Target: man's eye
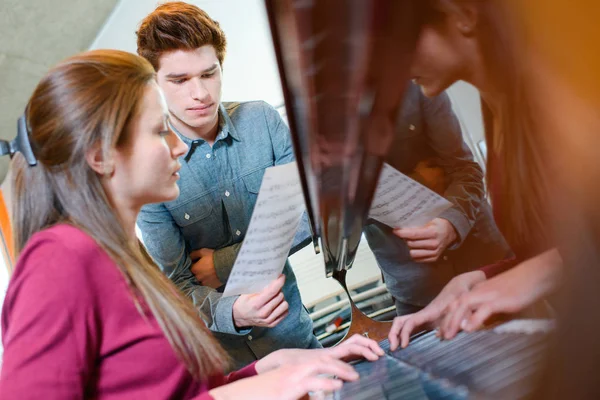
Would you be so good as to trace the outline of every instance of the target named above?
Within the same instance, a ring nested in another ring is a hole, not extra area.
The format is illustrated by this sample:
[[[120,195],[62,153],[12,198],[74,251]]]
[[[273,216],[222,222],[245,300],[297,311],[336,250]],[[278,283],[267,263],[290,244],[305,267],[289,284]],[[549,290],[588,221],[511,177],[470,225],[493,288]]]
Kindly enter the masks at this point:
[[[175,84],[181,84],[183,83],[188,79],[184,78],[182,79],[173,80],[170,82],[173,82]]]

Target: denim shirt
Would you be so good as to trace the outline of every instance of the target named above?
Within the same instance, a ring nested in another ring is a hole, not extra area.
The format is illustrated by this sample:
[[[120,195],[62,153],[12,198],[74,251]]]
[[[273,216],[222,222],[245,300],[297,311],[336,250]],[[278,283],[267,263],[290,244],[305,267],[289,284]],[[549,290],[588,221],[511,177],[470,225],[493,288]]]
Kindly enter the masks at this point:
[[[444,93],[434,98],[426,98],[417,85],[410,84],[396,122],[395,138],[385,161],[402,173],[410,174],[421,160],[432,160],[444,171],[445,189],[443,196],[454,205],[439,216],[449,221],[456,230],[457,240],[448,248],[436,263],[418,263],[411,259],[406,242],[393,234],[391,228],[376,222],[367,225],[363,231],[383,273],[388,290],[396,300],[407,305],[421,307],[427,305],[453,276],[502,259],[510,255],[510,249],[495,224],[490,207],[485,197],[483,173],[463,139],[460,125],[453,111],[448,96]]]
[[[179,184],[180,194],[175,201],[143,206],[137,221],[147,250],[164,272],[186,295],[190,296],[205,322],[232,357],[236,367],[241,367],[277,349],[320,347],[312,331],[312,322],[302,303],[295,276],[288,261],[283,269],[286,279],[283,292],[289,305],[289,315],[274,328],[258,328],[239,330],[233,325],[232,308],[237,296],[222,298],[221,293],[200,284],[190,270],[191,266],[190,252],[202,248],[214,249],[214,262],[217,275],[222,283],[226,282],[247,229],[266,167],[294,162],[294,157],[289,130],[277,111],[263,101],[240,103],[221,103],[219,111],[219,125],[216,139],[212,146],[202,139],[192,140],[180,134],[181,139],[190,147],[188,153],[182,157]],[[305,218],[295,238],[296,244],[309,237],[308,225]]]

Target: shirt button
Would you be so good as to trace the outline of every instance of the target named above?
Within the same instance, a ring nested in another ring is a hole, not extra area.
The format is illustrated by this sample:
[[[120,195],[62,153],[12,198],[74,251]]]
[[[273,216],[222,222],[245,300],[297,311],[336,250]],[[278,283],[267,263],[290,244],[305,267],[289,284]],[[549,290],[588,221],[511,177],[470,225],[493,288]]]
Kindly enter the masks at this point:
[[[409,128],[412,132],[413,131],[416,129],[415,125],[411,124],[410,123]]]
[[[250,335],[248,335],[248,340],[251,341],[252,341],[253,337]]]
[[[237,236],[240,236],[241,235],[241,231],[240,230],[236,230],[236,232],[235,232]]]
[[[190,219],[190,215],[186,213],[185,213],[184,217],[187,221],[188,220]]]
[[[226,197],[229,197],[230,196],[230,192],[228,191],[226,191],[225,194]]]
[[[211,158],[211,154],[206,154],[206,158],[210,159]]]

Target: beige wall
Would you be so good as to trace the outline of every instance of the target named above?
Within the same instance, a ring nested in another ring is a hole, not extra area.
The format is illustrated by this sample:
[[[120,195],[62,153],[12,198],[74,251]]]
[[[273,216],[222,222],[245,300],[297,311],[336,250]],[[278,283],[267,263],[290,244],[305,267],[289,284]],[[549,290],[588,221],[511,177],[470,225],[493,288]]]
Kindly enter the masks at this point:
[[[113,9],[118,0],[0,0],[0,138],[13,139],[16,133],[16,120],[23,111],[26,102],[42,75],[53,65],[65,57],[77,52],[85,50],[90,46]],[[0,171],[5,171],[8,161],[6,157],[0,159]],[[1,172],[0,182],[4,176]]]

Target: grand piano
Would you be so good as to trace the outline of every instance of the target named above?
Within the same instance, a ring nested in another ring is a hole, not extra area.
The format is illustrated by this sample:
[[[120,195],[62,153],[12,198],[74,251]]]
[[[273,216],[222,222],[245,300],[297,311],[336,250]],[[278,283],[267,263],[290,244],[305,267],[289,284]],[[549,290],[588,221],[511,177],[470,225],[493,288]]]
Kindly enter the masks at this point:
[[[325,276],[334,278],[346,289],[346,275],[353,263],[382,165],[393,137],[393,123],[402,101],[412,54],[421,26],[426,0],[265,0],[282,83],[288,118],[312,230],[315,251],[323,251]],[[362,378],[357,382],[348,383],[338,392],[327,396],[336,399],[411,399],[524,398],[532,394],[553,330],[551,322],[513,322],[476,333],[461,333],[455,340],[443,342],[432,332],[422,332],[414,338],[407,349],[391,352],[375,363],[363,362],[355,365]],[[360,312],[351,300],[352,320],[347,336],[357,333],[376,339],[389,350],[386,339],[391,323],[373,321]]]

